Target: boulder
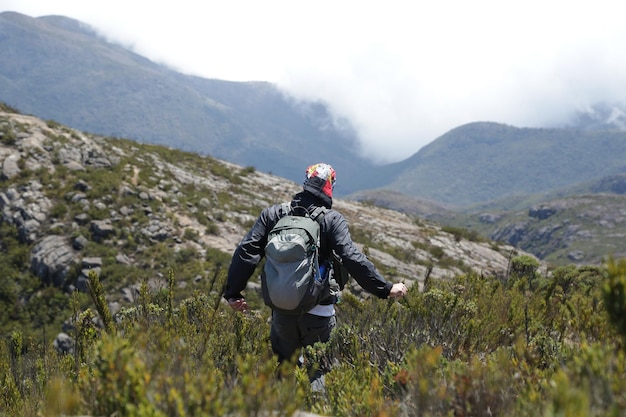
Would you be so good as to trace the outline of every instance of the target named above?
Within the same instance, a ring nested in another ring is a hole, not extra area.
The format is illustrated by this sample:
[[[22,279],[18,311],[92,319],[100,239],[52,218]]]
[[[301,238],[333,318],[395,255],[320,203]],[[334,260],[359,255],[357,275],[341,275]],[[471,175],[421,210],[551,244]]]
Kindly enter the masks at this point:
[[[73,239],[72,244],[73,248],[76,250],[82,250],[88,244],[88,240],[83,236],[82,235],[78,235]]]
[[[93,271],[99,279],[101,272],[101,267],[84,268],[84,264],[81,272],[76,281],[76,288],[81,292],[89,292],[89,273]]]
[[[64,333],[59,333],[55,339],[53,343],[53,347],[57,350],[58,353],[63,354],[74,354],[74,342],[72,338],[68,334]]]
[[[91,186],[89,184],[82,180],[79,180],[74,186],[75,189],[80,191],[85,192],[91,190]]]
[[[67,169],[71,171],[86,171],[85,167],[83,165],[76,161],[69,161],[64,164]]]
[[[20,157],[19,153],[15,153],[8,156],[4,161],[2,167],[2,179],[11,179],[17,176],[21,171],[18,165],[18,160],[19,162]]]
[[[82,259],[82,268],[85,269],[101,268],[102,266],[102,258],[100,257],[87,257]]]
[[[63,287],[70,271],[72,265],[77,262],[76,255],[72,247],[65,237],[57,235],[50,235],[45,237],[32,248],[30,260],[31,271],[45,283],[51,284],[57,287]]]
[[[109,220],[95,220],[91,222],[90,229],[93,236],[94,240],[99,241],[105,239],[114,234],[115,231],[114,228]]]
[[[543,205],[535,206],[531,207],[528,214],[530,218],[531,217],[536,218],[540,220],[544,220],[548,218],[557,212],[557,208],[550,206],[541,204]]]

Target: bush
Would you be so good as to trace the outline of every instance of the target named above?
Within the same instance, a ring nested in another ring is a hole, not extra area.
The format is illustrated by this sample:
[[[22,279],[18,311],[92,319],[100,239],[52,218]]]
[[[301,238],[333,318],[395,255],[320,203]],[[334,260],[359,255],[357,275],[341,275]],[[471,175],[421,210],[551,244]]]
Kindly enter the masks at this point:
[[[278,366],[269,346],[269,310],[259,302],[251,314],[242,315],[226,307],[221,295],[228,255],[209,252],[206,260],[212,264],[208,289],[176,303],[175,270],[169,270],[167,289],[151,291],[144,280],[136,305],[110,317],[103,293],[96,291],[92,303],[107,331],[97,326],[91,308],[80,311],[78,297],[71,297],[76,351],[60,356],[49,345],[15,332],[0,342],[0,381],[3,385],[0,416],[77,415],[163,416],[292,414],[298,409],[333,416],[370,415],[374,416],[523,415],[574,415],[597,416],[622,415],[626,410],[626,353],[623,349],[621,287],[623,261],[608,263],[606,268],[563,266],[544,278],[531,269],[516,269],[517,278],[524,280],[534,272],[535,290],[522,285],[504,286],[497,278],[468,274],[431,282],[423,292],[415,284],[401,301],[360,298],[346,291],[337,307],[338,324],[328,344],[318,344],[303,351],[305,362],[325,370],[325,392],[312,391],[305,369],[286,364]],[[96,277],[90,276],[94,290],[98,288]]]

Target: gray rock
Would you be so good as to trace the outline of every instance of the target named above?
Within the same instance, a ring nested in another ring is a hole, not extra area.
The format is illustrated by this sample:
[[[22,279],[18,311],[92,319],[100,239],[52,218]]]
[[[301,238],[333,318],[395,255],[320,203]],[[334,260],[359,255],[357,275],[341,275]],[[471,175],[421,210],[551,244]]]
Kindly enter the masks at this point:
[[[120,253],[115,258],[117,263],[125,265],[129,265],[132,263],[130,259],[125,255]]]
[[[11,205],[11,201],[7,195],[3,192],[0,192],[0,209],[2,209],[2,210],[6,207]]]
[[[45,283],[48,283],[61,288],[64,285],[72,264],[77,263],[76,255],[72,247],[67,241],[65,237],[56,235],[50,235],[43,238],[40,242],[36,244],[32,250],[30,259],[31,271]]]
[[[74,186],[75,189],[80,191],[85,192],[91,190],[91,186],[83,180],[79,180]]]
[[[501,217],[501,216],[490,213],[485,213],[480,215],[479,220],[482,223],[489,224],[493,224],[498,221]]]
[[[129,187],[127,186],[123,186],[121,189],[121,194],[125,196],[132,196],[136,195],[136,192]]]
[[[86,268],[82,267],[85,269],[82,269],[80,274],[76,281],[76,288],[81,292],[88,292],[89,288],[89,273],[94,272],[99,279],[101,272],[101,267]]]
[[[15,153],[8,156],[4,161],[2,167],[2,179],[11,179],[17,176],[21,171],[18,165],[18,160],[19,162],[20,157],[19,153]]]
[[[89,289],[89,281],[88,276],[82,273],[77,277],[76,282],[76,284],[75,289],[83,293],[87,293]]]
[[[99,201],[94,204],[97,209],[100,210],[105,210],[107,208],[106,204],[100,201]]]
[[[37,233],[41,226],[40,222],[34,219],[31,219],[24,221],[18,231],[18,235],[21,241],[28,243],[33,243],[37,237]]]
[[[577,250],[575,251],[569,252],[567,256],[569,260],[576,262],[578,261],[582,261],[584,258],[584,252],[580,251],[581,250]]]
[[[108,303],[108,305],[112,315],[114,315],[118,313],[121,309],[121,305],[119,302],[115,301]]]
[[[76,161],[69,161],[64,164],[66,168],[70,170],[71,171],[84,171],[86,170],[84,166],[78,162]]]
[[[93,220],[91,224],[90,230],[93,235],[94,240],[99,241],[105,239],[114,234],[115,230],[110,221],[106,220]]]
[[[100,257],[88,257],[82,259],[82,267],[85,269],[101,268],[102,266],[102,258]]]
[[[85,193],[80,192],[75,194],[72,196],[71,201],[75,203],[85,199],[87,197]]]
[[[85,213],[80,213],[74,217],[74,219],[78,224],[83,225],[88,223],[89,219],[89,215]]]
[[[200,207],[205,208],[205,209],[210,207],[211,205],[211,204],[208,198],[204,197],[201,199],[200,199],[199,203],[198,203]]]
[[[75,250],[82,250],[88,243],[88,241],[84,236],[81,235],[77,236],[73,239],[72,245]]]
[[[74,342],[72,338],[68,334],[64,333],[59,333],[55,339],[53,343],[53,347],[57,350],[58,353],[63,354],[74,354]]]
[[[525,239],[528,233],[527,226],[527,222],[521,222],[519,223],[510,223],[498,229],[491,234],[490,238],[495,241],[500,241],[507,242],[512,245],[515,246],[521,242]]]
[[[159,241],[163,241],[170,237],[171,233],[169,229],[167,224],[162,223],[156,220],[152,220],[147,227],[141,229],[141,233],[146,236],[153,240]]]
[[[543,205],[535,206],[531,207],[528,214],[530,218],[531,217],[536,218],[540,220],[544,220],[548,218],[557,212],[557,208],[541,204]]]
[[[123,206],[119,209],[119,213],[124,216],[128,216],[133,214],[134,213],[134,209],[127,206]]]
[[[140,286],[141,285],[137,284],[132,286],[126,287],[121,289],[122,297],[122,299],[126,302],[132,303],[139,299],[140,291]]]

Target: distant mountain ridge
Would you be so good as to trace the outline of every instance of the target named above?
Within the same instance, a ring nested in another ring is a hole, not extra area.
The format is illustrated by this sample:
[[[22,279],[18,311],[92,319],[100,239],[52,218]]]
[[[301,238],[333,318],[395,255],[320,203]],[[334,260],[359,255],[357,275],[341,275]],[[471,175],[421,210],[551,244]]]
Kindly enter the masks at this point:
[[[556,190],[563,187],[626,172],[626,131],[586,131],[574,129],[555,129],[521,128],[491,122],[475,122],[455,128],[423,148],[410,158],[398,164],[400,174],[385,188],[460,207],[464,207],[517,195],[527,195]]]
[[[349,121],[337,122],[324,103],[296,101],[270,83],[211,80],[179,73],[101,38],[94,29],[73,19],[57,16],[34,18],[11,12],[0,13],[0,99],[21,111],[96,134],[128,138],[141,142],[164,145],[211,156],[299,182],[306,164],[322,160],[331,163],[338,171],[337,195],[377,201],[376,190],[380,190],[381,201],[396,193],[395,201],[404,205],[407,199],[417,199],[434,214],[431,204],[444,206],[447,210],[467,210],[474,206],[509,198],[552,193],[564,188],[626,172],[626,133],[619,128],[624,120],[624,108],[616,104],[598,104],[574,117],[571,128],[520,128],[492,122],[476,122],[454,128],[404,160],[380,167],[359,156],[359,139]]]
[[[60,16],[48,16],[35,19],[15,12],[0,13],[0,99],[23,112],[54,120],[88,132],[169,146],[210,155],[299,181],[308,163],[324,160],[334,164],[343,174],[343,180],[348,189],[356,187],[362,177],[356,173],[367,172],[371,164],[358,155],[355,134],[347,122],[343,128],[336,127],[324,103],[298,103],[273,85],[265,82],[234,82],[204,79],[179,73],[101,38],[95,31],[75,20]]]

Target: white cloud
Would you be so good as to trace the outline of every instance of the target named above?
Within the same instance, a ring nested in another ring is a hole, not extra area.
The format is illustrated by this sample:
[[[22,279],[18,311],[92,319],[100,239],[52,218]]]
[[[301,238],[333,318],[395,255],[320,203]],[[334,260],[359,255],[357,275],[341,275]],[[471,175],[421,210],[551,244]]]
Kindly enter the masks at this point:
[[[338,114],[348,117],[357,128],[362,139],[364,152],[379,161],[387,162],[406,158],[440,135],[461,124],[482,119],[522,126],[540,126],[563,122],[571,112],[600,100],[625,101],[626,81],[626,25],[622,24],[620,0],[600,0],[595,2],[530,0],[525,2],[444,0],[436,2],[319,0],[315,2],[233,0],[199,2],[195,0],[160,1],[0,0],[0,10],[13,10],[31,15],[60,14],[81,20],[102,29],[110,37],[153,59],[204,77],[239,81],[256,80],[272,81],[300,97],[321,99],[329,103]]]

